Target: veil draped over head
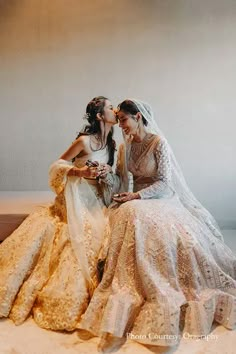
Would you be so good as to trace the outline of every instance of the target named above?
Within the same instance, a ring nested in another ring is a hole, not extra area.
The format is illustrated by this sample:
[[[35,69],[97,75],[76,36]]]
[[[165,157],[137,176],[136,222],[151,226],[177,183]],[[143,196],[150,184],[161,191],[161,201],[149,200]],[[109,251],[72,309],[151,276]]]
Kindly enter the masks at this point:
[[[213,216],[208,212],[196,198],[188,187],[181,169],[176,159],[171,147],[159,127],[155,120],[153,111],[149,104],[137,99],[129,99],[129,101],[133,102],[136,106],[138,110],[147,121],[147,126],[145,126],[146,130],[151,133],[159,136],[166,141],[169,150],[171,167],[171,186],[177,194],[183,206],[195,217],[201,222],[205,224],[209,228],[213,235],[223,241],[223,236],[217,223]],[[128,138],[124,136],[125,144],[125,150],[123,174],[124,181],[123,185],[123,189],[127,187],[128,175],[128,171],[129,147],[130,143]]]

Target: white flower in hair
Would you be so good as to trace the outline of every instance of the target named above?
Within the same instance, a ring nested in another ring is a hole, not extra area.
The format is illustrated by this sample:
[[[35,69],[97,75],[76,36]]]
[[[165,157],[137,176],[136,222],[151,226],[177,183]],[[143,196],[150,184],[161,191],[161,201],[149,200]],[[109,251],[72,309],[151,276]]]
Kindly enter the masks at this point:
[[[90,118],[90,114],[89,113],[85,113],[83,117],[84,120],[88,120]]]

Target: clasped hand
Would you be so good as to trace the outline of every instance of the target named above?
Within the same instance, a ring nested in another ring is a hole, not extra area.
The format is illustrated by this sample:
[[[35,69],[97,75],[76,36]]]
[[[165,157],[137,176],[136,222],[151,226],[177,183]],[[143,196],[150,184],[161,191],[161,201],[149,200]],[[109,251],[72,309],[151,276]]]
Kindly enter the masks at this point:
[[[125,193],[116,194],[113,196],[113,200],[117,202],[122,203],[136,199],[141,199],[139,193],[127,192],[123,192]]]
[[[107,174],[112,172],[112,167],[110,165],[106,164],[100,164],[98,168],[98,177],[104,179],[107,175]]]
[[[99,164],[98,166],[90,165],[85,165],[85,166],[80,168],[74,167],[68,172],[68,176],[72,176],[88,178],[105,178],[108,173],[112,171],[112,169],[110,165],[104,164]]]

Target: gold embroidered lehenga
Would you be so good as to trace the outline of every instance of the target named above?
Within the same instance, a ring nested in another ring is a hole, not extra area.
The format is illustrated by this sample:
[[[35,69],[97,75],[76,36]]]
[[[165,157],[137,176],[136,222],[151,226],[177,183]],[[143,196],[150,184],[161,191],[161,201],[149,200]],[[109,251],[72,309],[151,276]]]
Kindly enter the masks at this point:
[[[102,241],[105,220],[102,208],[109,203],[110,194],[110,187],[105,183],[98,184],[96,180],[88,180],[71,177],[67,178],[67,172],[74,166],[66,161],[60,159],[52,165],[50,171],[50,186],[57,194],[54,204],[49,207],[40,207],[25,220],[0,246],[0,317],[9,317],[17,324],[22,323],[31,312],[37,324],[42,327],[55,330],[74,330],[77,326],[81,315],[86,309],[92,291],[97,284],[96,269],[97,261]],[[88,159],[96,160],[102,163],[107,163],[108,155],[106,148],[83,157],[75,159],[74,165],[81,168]]]

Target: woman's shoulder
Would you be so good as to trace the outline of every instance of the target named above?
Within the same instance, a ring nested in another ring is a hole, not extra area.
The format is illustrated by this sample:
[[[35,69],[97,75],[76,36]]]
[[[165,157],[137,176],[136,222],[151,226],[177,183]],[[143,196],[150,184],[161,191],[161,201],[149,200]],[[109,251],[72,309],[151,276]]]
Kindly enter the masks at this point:
[[[90,135],[86,133],[83,133],[79,135],[74,142],[74,144],[76,144],[77,146],[77,144],[81,145],[85,147],[88,146],[90,139]]]
[[[168,144],[166,138],[160,135],[154,134],[153,133],[151,139],[151,144],[152,144],[155,150],[160,150],[167,149]]]
[[[166,140],[164,136],[157,134],[151,134],[152,139],[158,143],[166,143]]]
[[[163,141],[163,140],[162,136],[158,135],[159,134],[154,134],[150,133],[149,138],[150,142],[156,145],[157,145],[161,142]]]

